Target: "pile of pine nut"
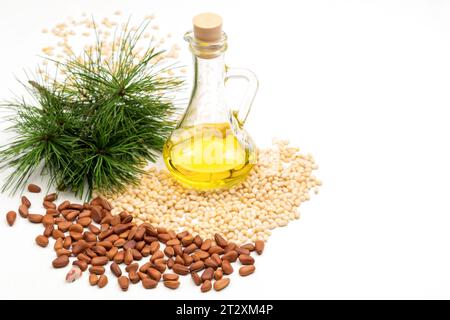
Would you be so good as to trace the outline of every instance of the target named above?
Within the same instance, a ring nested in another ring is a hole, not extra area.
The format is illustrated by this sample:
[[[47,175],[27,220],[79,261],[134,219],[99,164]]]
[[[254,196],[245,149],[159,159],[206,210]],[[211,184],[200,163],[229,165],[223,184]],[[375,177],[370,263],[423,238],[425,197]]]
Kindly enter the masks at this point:
[[[149,24],[140,36],[137,44],[132,54],[138,59],[142,57],[141,55],[150,45],[157,51],[164,51],[151,61],[155,63],[160,62],[174,63],[179,56],[180,48],[179,44],[173,39],[171,32],[163,33],[156,21],[156,16],[152,14],[143,17],[144,23],[135,24],[123,15],[121,11],[115,11],[112,15],[103,17],[98,21],[84,13],[78,18],[69,17],[52,27],[42,29],[42,33],[48,37],[46,46],[41,49],[45,57],[50,59],[44,59],[37,72],[47,81],[52,69],[48,68],[53,64],[58,65],[59,62],[64,62],[66,58],[76,56],[80,59],[83,59],[83,52],[92,50],[99,44],[101,44],[101,53],[105,60],[118,50],[121,34],[128,32],[139,34],[142,30],[139,28],[144,24]],[[178,73],[186,73],[187,69],[183,67],[181,68],[168,68],[163,72],[170,76]]]
[[[313,175],[313,171],[318,168],[311,155],[304,155],[300,153],[298,148],[290,147],[288,141],[276,140],[271,148],[259,150],[258,159],[248,178],[241,184],[228,190],[201,192],[185,189],[174,180],[168,172],[151,167],[143,177],[139,185],[129,187],[124,193],[106,196],[114,208],[111,213],[116,214],[124,210],[132,214],[138,224],[146,222],[180,232],[187,231],[193,234],[197,234],[203,238],[213,238],[215,233],[220,233],[230,241],[240,244],[262,240],[267,240],[274,228],[286,226],[289,222],[300,217],[298,209],[302,202],[310,200],[310,193],[317,193],[321,182]]]

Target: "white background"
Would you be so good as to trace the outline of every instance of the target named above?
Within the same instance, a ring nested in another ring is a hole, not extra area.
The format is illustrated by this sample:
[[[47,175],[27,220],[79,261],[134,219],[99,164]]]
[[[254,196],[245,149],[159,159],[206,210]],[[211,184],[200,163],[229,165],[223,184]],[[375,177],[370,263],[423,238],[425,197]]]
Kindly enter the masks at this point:
[[[260,78],[260,90],[247,123],[248,130],[260,146],[268,145],[274,136],[288,139],[305,152],[312,152],[320,166],[317,175],[325,182],[319,194],[301,207],[302,218],[285,228],[277,229],[269,240],[265,254],[256,260],[257,272],[249,278],[233,277],[230,287],[219,293],[201,294],[186,276],[177,292],[163,287],[146,291],[136,285],[123,294],[114,282],[102,290],[88,285],[86,273],[82,280],[72,284],[64,283],[65,270],[52,270],[53,249],[38,248],[33,240],[42,228],[19,218],[14,228],[9,228],[3,218],[0,224],[0,298],[32,298],[193,299],[326,298],[450,298],[450,203],[449,199],[450,163],[449,139],[450,73],[450,1],[198,1],[139,0],[127,1],[46,1],[2,0],[0,6],[0,97],[7,98],[18,88],[13,75],[23,79],[23,69],[33,68],[40,50],[45,44],[41,30],[63,20],[70,15],[77,17],[83,12],[99,17],[110,15],[117,9],[136,15],[156,13],[162,29],[172,32],[184,47],[182,35],[190,26],[192,16],[203,11],[213,11],[222,15],[230,41],[226,59],[229,65],[251,68]],[[16,209],[19,197],[1,196],[2,215],[11,209]],[[183,55],[182,64],[190,65],[189,55]]]

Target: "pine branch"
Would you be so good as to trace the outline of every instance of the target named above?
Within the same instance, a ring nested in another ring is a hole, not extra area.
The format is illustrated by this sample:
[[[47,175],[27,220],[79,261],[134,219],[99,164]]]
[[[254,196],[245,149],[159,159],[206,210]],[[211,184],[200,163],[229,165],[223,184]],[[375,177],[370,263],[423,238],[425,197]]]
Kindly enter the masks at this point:
[[[4,106],[14,111],[13,124],[11,128],[16,134],[14,141],[0,148],[0,159],[4,167],[14,167],[14,171],[8,178],[3,188],[17,192],[38,168],[43,163],[43,173],[50,174],[50,183],[54,183],[62,190],[72,190],[79,198],[86,194],[89,198],[94,190],[108,193],[120,191],[129,184],[135,183],[147,161],[154,161],[174,127],[174,118],[176,111],[172,101],[174,92],[180,88],[182,82],[179,78],[163,76],[164,66],[157,59],[162,53],[150,47],[140,57],[135,51],[136,45],[147,25],[144,25],[136,31],[126,31],[117,39],[118,47],[109,55],[104,55],[103,44],[99,41],[94,49],[86,51],[80,58],[74,56],[58,64],[66,77],[63,83],[55,79],[47,83],[29,82],[26,88],[36,100],[36,104],[29,104],[23,100],[4,103]]]

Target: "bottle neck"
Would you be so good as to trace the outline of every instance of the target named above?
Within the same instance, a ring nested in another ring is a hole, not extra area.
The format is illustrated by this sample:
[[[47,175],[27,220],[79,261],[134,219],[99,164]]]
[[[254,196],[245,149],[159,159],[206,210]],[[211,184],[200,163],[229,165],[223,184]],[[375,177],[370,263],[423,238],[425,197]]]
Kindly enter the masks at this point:
[[[192,31],[185,34],[185,39],[189,42],[190,48],[193,54],[194,70],[194,79],[192,92],[188,108],[179,126],[190,126],[207,123],[225,123],[229,121],[230,117],[230,111],[226,105],[224,80],[226,71],[224,60],[224,53],[227,47],[226,40],[226,35],[224,32],[222,39],[215,43],[207,43],[199,41],[193,37]]]
[[[225,123],[229,121],[230,117],[230,111],[226,105],[224,80],[225,72],[224,57],[222,53],[213,58],[206,59],[194,55],[194,67],[195,67],[193,88],[191,97],[188,108],[182,121],[183,125],[188,126],[207,123]]]
[[[225,67],[224,60],[224,56],[225,55],[221,54],[215,57],[207,59],[194,55],[195,77],[194,82],[196,86],[200,87],[204,90],[210,89],[212,93],[224,86]]]

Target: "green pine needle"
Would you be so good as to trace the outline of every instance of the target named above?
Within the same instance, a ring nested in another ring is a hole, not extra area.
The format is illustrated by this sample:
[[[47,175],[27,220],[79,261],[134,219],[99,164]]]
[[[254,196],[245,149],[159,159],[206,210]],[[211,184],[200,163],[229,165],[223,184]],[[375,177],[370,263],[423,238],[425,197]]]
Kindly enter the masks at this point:
[[[50,183],[56,184],[59,190],[70,190],[80,197],[85,196],[90,197],[94,190],[103,193],[113,193],[123,190],[127,185],[136,183],[139,175],[148,161],[155,161],[165,142],[174,127],[174,117],[176,110],[173,101],[173,94],[182,86],[180,78],[163,76],[163,72],[174,66],[166,67],[156,61],[161,52],[156,52],[152,46],[139,56],[135,52],[136,45],[146,27],[144,24],[136,31],[126,31],[117,39],[118,49],[106,57],[103,52],[103,45],[99,40],[93,50],[84,52],[81,58],[73,56],[64,62],[58,62],[60,68],[66,76],[63,82],[56,79],[46,83],[29,81],[26,87],[37,103],[29,104],[23,99],[4,103],[3,106],[13,111],[11,130],[17,134],[14,140],[0,149],[1,168],[11,167],[15,169],[4,183],[3,190],[9,189],[14,193],[25,186],[28,180],[42,164],[42,173],[50,175]]]

